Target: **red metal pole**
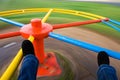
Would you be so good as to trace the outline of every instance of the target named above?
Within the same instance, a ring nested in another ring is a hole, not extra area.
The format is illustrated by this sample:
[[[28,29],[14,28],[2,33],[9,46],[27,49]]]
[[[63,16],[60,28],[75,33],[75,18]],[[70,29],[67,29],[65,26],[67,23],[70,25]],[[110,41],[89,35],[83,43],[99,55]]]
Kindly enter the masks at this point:
[[[45,58],[44,47],[44,39],[43,35],[38,36],[40,35],[36,35],[39,33],[41,33],[42,29],[42,24],[40,19],[34,19],[32,20],[31,21],[32,29],[34,34],[37,34],[35,35],[35,39],[33,43],[35,50],[35,54],[38,59],[40,63],[43,63]]]
[[[35,54],[38,59],[40,63],[43,63],[45,58],[44,47],[44,40],[43,39],[39,40],[41,39],[37,40],[39,39],[35,39],[33,43],[35,50]]]
[[[102,22],[102,19],[98,19],[100,20],[89,20],[81,22],[75,22],[64,24],[59,24],[53,25],[53,29],[65,28],[69,27],[78,26],[82,25],[95,23]],[[110,19],[107,18],[103,20],[107,21]]]
[[[17,32],[11,32],[3,34],[0,34],[0,39],[9,38],[9,37],[20,36],[21,34],[19,31]]]

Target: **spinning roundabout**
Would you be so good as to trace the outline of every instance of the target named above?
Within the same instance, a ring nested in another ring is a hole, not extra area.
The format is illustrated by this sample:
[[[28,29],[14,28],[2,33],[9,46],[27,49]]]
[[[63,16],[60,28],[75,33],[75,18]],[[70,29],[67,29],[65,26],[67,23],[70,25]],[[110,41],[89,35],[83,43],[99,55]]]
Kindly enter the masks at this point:
[[[114,20],[97,15],[80,11],[68,10],[62,9],[58,9],[40,8],[36,8],[34,9],[25,9],[8,11],[0,12],[1,18],[0,16],[0,20],[13,25],[21,28],[20,31],[7,33],[3,34],[0,34],[0,39],[17,36],[20,36],[20,34],[23,38],[28,39],[33,43],[35,50],[36,57],[37,57],[42,66],[39,66],[38,73],[38,77],[45,78],[45,76],[49,77],[49,79],[52,78],[51,80],[54,79],[60,80],[63,78],[60,76],[66,76],[66,74],[70,75],[69,76],[68,76],[64,79],[62,80],[67,80],[67,78],[70,80],[80,80],[78,79],[84,80],[91,79],[91,80],[95,80],[95,71],[97,71],[93,69],[97,69],[97,66],[95,65],[96,61],[94,59],[93,60],[91,55],[94,55],[95,58],[96,56],[92,53],[97,53],[100,51],[104,51],[108,52],[109,56],[110,56],[116,59],[120,59],[120,52],[113,50],[108,49],[103,47],[101,47],[98,45],[93,44],[86,42],[78,40],[65,36],[55,33],[53,31],[60,28],[67,28],[71,27],[84,25],[96,23],[100,23],[100,22],[114,29],[119,32],[120,32],[120,29],[112,24],[120,25],[120,23]],[[90,19],[92,19],[91,20],[76,22],[60,24],[56,24],[52,25],[47,23],[45,23],[48,18],[52,12],[66,14],[74,15],[84,17]],[[28,24],[24,24],[14,21],[4,18],[3,19],[4,16],[21,14],[30,13],[32,12],[48,12],[42,20],[38,19],[32,19],[30,23]],[[3,74],[1,77],[1,80],[9,80],[17,68],[20,63],[22,59],[22,51],[21,48],[19,52],[18,52],[13,60],[7,69]],[[52,51],[48,52],[45,53],[44,48],[44,46],[49,47],[47,48],[53,49],[53,52]],[[62,50],[63,53],[67,53],[68,54],[61,54],[61,51],[60,53],[54,52],[54,50]],[[51,38],[45,39],[45,44],[49,45],[49,46],[44,45],[44,39],[48,37],[52,37]],[[66,73],[65,74],[64,69],[67,73],[70,69],[70,74]],[[64,41],[66,43],[63,43],[56,40]],[[92,54],[86,56],[83,54]],[[71,28],[73,29],[77,31],[77,29],[75,28]],[[86,60],[81,60],[84,58],[86,58]],[[89,65],[87,62],[87,61],[91,63]],[[56,76],[57,76],[57,78],[53,77]],[[50,39],[53,38],[55,39]],[[76,46],[71,46],[74,45]],[[66,68],[67,68],[69,69],[65,69]],[[71,78],[69,77],[70,76],[71,76]],[[76,57],[76,61],[75,59]],[[80,62],[79,60],[80,58]]]

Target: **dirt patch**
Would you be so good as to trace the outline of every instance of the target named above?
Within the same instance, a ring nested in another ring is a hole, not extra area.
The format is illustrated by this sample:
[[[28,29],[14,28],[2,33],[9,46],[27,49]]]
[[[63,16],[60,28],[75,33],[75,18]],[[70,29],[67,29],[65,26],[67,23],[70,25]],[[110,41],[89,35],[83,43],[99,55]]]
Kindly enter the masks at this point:
[[[119,44],[113,40],[109,39],[109,38],[102,35],[98,34],[94,32],[92,32],[88,30],[86,30],[82,28],[77,28],[71,27],[73,28],[59,29],[54,31],[54,32],[68,36],[76,39],[90,43],[101,46],[102,47],[103,47],[114,50],[119,51],[120,51],[120,44]],[[113,46],[110,46],[111,45]]]

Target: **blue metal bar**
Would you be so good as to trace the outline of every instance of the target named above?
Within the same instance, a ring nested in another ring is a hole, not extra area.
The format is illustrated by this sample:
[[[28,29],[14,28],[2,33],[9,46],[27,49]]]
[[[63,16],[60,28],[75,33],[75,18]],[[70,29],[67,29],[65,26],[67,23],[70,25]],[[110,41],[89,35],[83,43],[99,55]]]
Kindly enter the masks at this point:
[[[17,22],[7,19],[0,17],[0,20],[7,23],[20,27],[24,26],[24,24]]]
[[[120,61],[120,52],[118,52],[111,50],[101,47],[100,47],[96,45],[95,45],[85,42],[71,38],[69,38],[69,37],[58,34],[51,32],[50,31],[49,36],[58,40],[63,41],[67,43],[69,43],[73,45],[87,49],[98,53],[98,52],[102,51],[106,51],[108,54],[110,56],[116,59],[119,59]]]
[[[110,19],[109,21],[114,23],[120,26],[120,22]]]
[[[102,21],[103,23],[111,27],[119,32],[120,32],[120,28],[117,27],[105,21]]]

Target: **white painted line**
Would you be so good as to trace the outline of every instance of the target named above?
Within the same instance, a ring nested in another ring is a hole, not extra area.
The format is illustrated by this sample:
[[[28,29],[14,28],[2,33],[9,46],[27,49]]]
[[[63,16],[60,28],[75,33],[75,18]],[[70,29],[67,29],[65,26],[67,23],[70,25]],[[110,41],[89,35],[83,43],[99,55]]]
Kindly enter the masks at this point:
[[[3,47],[3,48],[7,48],[16,44],[18,43],[15,42],[13,42],[8,44],[4,46]]]

